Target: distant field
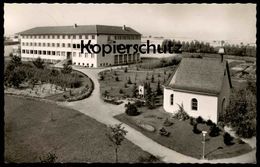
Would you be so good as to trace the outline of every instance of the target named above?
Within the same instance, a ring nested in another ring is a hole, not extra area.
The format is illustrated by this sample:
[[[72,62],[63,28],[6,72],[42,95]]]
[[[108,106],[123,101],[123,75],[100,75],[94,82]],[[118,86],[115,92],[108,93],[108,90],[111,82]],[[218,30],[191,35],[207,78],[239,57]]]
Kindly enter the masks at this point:
[[[110,142],[105,135],[106,130],[106,126],[83,114],[77,111],[65,108],[52,104],[44,102],[6,95],[5,100],[5,150],[4,157],[6,162],[13,162],[17,163],[28,162],[39,162],[39,156],[45,155],[49,152],[55,152],[58,158],[56,162],[115,162],[115,155],[113,147],[110,146]],[[151,155],[127,140],[124,140],[119,150],[119,162],[139,162],[138,158],[142,156],[146,157]]]

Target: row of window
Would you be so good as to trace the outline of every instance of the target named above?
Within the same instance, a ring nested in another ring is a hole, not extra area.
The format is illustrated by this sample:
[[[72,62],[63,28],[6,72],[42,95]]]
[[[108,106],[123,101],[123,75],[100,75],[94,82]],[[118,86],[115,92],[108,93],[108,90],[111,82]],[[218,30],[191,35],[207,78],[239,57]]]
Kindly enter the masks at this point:
[[[52,55],[61,56],[65,56],[65,51],[53,51],[39,50],[27,50],[23,49],[22,52],[22,53],[27,54],[32,54],[47,55]]]
[[[27,39],[95,39],[95,35],[22,35],[22,38]]]
[[[76,63],[78,62],[73,62],[74,65],[77,65],[82,66],[80,65],[87,67],[93,67],[94,65],[95,64],[83,63],[80,62]]]
[[[73,52],[73,57],[76,57],[77,53],[75,52]],[[85,58],[88,58],[88,53],[86,53],[84,54]],[[78,56],[78,57],[82,57],[82,55],[79,51]],[[94,53],[91,53],[91,58],[94,58]]]
[[[81,45],[79,44],[72,44],[71,46],[71,43],[66,43],[68,44],[64,43],[45,43],[37,42],[39,43],[35,42],[22,42],[22,46],[37,46],[42,47],[40,46],[45,47],[66,47],[70,48],[72,45],[72,48],[77,48],[79,49]]]
[[[191,103],[191,109],[193,110],[197,110],[198,108],[198,102],[196,98],[192,98]],[[173,105],[174,103],[174,94],[171,94],[170,97],[170,104]]]
[[[125,63],[138,61],[140,58],[140,54],[138,53],[139,54],[135,54],[131,55],[133,54],[130,54],[126,55],[128,54],[122,55],[115,55],[114,58],[114,64],[120,64]]]
[[[22,35],[22,38],[27,39],[95,39],[95,35]],[[108,35],[108,40],[114,40],[112,39],[121,40],[130,40],[141,39],[141,36],[139,35]]]
[[[31,54],[46,55],[61,56],[65,56],[66,52],[64,51],[54,51],[38,50],[27,50],[23,49],[22,52],[24,54]],[[74,58],[75,57],[76,57],[77,52],[76,54],[76,52],[72,52]],[[88,58],[88,53],[86,53],[84,54],[85,58]],[[81,57],[82,57],[82,55],[79,51],[78,56]],[[92,52],[91,57],[92,58],[94,58],[94,54]]]

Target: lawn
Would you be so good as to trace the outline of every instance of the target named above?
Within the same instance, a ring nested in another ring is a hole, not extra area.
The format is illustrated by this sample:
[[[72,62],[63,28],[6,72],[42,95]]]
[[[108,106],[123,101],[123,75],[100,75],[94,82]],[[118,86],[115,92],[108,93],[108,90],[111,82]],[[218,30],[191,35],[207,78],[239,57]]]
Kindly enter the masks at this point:
[[[149,110],[145,108],[139,108],[141,114],[137,116],[129,116],[124,113],[114,117],[127,124],[141,132],[148,137],[161,144],[180,153],[197,158],[201,158],[202,154],[202,134],[194,134],[192,130],[193,126],[189,124],[189,120],[184,121],[180,121],[176,119],[170,119],[175,123],[168,127],[164,128],[171,133],[169,137],[161,136],[158,132],[166,118],[170,116],[169,113],[164,112],[163,108],[161,107],[153,110]],[[232,157],[246,153],[252,151],[251,147],[247,144],[239,144],[237,139],[234,140],[235,144],[230,146],[226,146],[223,141],[223,137],[221,133],[218,137],[211,137],[207,135],[206,142],[206,149],[205,154],[207,159],[215,159]],[[153,126],[157,130],[154,132],[150,132],[138,127],[135,122],[138,120],[142,122]],[[199,129],[209,131],[209,127],[204,124],[199,124],[198,127]]]
[[[107,128],[106,126],[83,114],[77,111],[65,108],[51,103],[20,97],[5,95],[5,152],[4,154],[5,162],[13,162],[17,163],[28,162],[39,162],[39,157],[45,155],[50,152],[55,153],[57,157],[57,162],[115,162],[115,155],[113,147],[110,146],[110,142],[105,135]],[[119,162],[139,162],[139,156],[146,157],[151,155],[144,151],[126,139],[119,149]]]
[[[160,84],[164,84],[167,80],[175,68],[175,66],[169,66],[171,67],[160,68],[152,70],[130,70],[129,68],[127,72],[124,71],[124,68],[116,70],[109,70],[102,73],[104,77],[104,79],[100,81],[100,88],[102,95],[103,95],[105,91],[107,91],[109,96],[114,97],[132,97],[134,84],[135,82],[137,86],[144,84],[145,82],[149,82],[153,91],[155,91],[157,87],[158,82],[160,81]],[[132,83],[133,84],[128,84],[129,77]],[[154,82],[152,82],[152,75],[154,78]],[[121,88],[122,92],[120,94],[120,90]],[[115,80],[118,78],[118,81]],[[162,97],[159,98],[162,99]]]

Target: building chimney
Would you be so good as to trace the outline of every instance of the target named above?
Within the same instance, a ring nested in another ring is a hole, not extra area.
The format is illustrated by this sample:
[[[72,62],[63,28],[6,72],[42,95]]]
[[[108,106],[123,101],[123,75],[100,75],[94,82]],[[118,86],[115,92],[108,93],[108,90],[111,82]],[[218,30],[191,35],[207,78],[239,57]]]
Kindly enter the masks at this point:
[[[75,23],[73,27],[75,28],[79,26]]]
[[[223,56],[225,53],[224,48],[222,47],[220,48],[219,49],[218,53],[220,54],[221,58],[221,62],[223,62],[224,57]]]
[[[126,26],[124,24],[122,28],[124,30],[126,30]]]

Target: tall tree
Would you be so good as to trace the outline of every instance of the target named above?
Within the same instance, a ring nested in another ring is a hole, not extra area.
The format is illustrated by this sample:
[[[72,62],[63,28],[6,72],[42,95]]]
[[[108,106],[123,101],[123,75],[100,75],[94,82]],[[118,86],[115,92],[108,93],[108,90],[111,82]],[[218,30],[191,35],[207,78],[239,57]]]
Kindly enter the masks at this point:
[[[116,124],[113,126],[109,126],[109,132],[107,133],[106,134],[109,139],[112,143],[114,145],[116,158],[115,159],[116,163],[118,163],[118,151],[119,147],[125,138],[125,137],[127,133],[128,132],[124,129],[125,128],[121,126],[122,124],[122,123],[120,124]]]
[[[39,56],[34,62],[33,60],[33,64],[34,64],[36,68],[43,69],[44,67],[44,62]]]

